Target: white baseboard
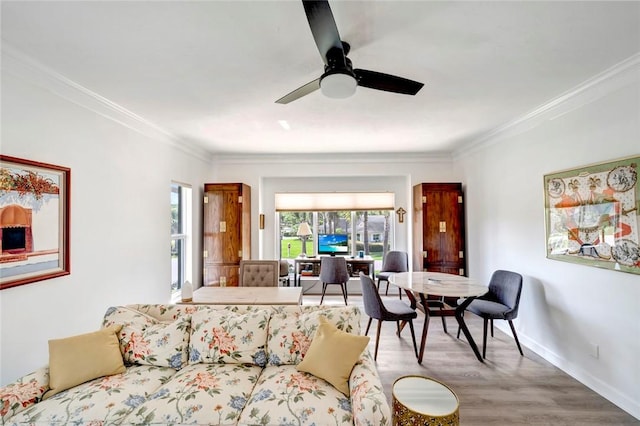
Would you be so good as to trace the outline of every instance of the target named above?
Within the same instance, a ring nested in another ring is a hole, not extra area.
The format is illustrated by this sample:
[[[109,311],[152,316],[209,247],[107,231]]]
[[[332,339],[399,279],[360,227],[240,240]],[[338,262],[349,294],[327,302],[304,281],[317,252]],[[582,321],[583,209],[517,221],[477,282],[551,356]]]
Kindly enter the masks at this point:
[[[535,341],[525,335],[521,335],[518,331],[518,337],[522,345],[536,353],[549,362],[611,402],[639,420],[640,418],[640,402],[636,397],[632,397],[621,392],[569,360],[561,356]],[[512,336],[510,330],[506,327],[495,325],[508,336]]]

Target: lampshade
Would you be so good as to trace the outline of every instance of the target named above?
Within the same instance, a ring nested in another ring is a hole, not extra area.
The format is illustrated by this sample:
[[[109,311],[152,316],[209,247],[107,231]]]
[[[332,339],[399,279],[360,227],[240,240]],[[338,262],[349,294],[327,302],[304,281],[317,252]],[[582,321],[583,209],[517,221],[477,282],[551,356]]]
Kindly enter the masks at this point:
[[[185,281],[182,286],[181,291],[181,298],[183,302],[191,302],[193,297],[193,289],[192,285],[189,281]]]
[[[297,233],[298,236],[308,236],[312,234],[312,232],[307,222],[304,222],[300,223]]]
[[[356,92],[357,82],[352,74],[341,72],[330,72],[322,75],[320,82],[320,87],[323,94],[330,98],[347,98],[351,96]]]

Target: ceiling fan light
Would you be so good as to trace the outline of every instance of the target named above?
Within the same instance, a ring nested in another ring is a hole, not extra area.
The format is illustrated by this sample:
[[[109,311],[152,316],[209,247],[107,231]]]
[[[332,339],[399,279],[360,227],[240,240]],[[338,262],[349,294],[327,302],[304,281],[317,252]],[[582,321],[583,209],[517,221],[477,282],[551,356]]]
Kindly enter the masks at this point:
[[[351,96],[356,92],[357,82],[354,76],[346,73],[328,73],[323,76],[320,81],[320,87],[323,94],[330,98],[347,98]]]

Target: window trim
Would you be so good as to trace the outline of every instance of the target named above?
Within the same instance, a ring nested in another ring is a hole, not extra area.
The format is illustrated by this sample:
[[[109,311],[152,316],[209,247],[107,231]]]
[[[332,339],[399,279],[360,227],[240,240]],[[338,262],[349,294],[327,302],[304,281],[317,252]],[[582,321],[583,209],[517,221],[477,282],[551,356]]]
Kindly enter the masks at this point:
[[[174,276],[173,253],[171,256],[171,281],[170,285],[171,293],[171,300],[178,296],[185,281],[193,282],[193,252],[192,248],[193,224],[193,191],[190,185],[171,181],[171,191],[172,197],[176,188],[178,192],[178,222],[179,232],[174,234],[172,233],[170,238],[171,244],[175,241],[178,247],[178,261],[177,284],[174,289]],[[175,204],[171,200],[171,207]]]

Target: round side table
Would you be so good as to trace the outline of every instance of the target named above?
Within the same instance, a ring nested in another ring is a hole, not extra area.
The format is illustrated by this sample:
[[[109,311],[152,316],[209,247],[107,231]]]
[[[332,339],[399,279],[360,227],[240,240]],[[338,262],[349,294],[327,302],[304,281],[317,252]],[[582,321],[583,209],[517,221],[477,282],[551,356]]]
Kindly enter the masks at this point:
[[[457,396],[448,386],[434,379],[422,376],[402,376],[395,381],[392,388],[393,426],[415,425],[444,426],[459,426],[459,400]]]

